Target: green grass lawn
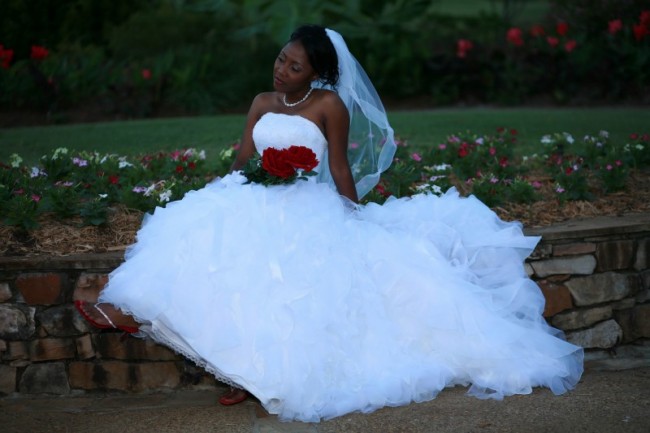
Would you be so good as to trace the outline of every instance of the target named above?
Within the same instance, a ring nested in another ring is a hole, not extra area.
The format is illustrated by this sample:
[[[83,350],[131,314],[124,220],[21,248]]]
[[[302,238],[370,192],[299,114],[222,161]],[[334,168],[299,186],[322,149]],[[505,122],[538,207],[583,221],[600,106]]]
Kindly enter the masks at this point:
[[[30,163],[35,163],[41,155],[46,154],[59,147],[77,150],[83,150],[130,155],[192,147],[206,150],[209,161],[216,159],[220,149],[237,141],[244,125],[245,115],[219,115],[221,116],[162,119],[39,127],[0,129],[0,161],[7,161],[11,153],[17,153]],[[568,108],[514,108],[504,109],[480,108],[417,111],[397,111],[389,113],[389,119],[397,135],[414,147],[424,147],[435,146],[444,140],[448,135],[469,130],[479,134],[493,134],[498,127],[515,128],[518,132],[519,141],[517,153],[523,155],[537,152],[540,138],[545,134],[557,132],[569,132],[578,140],[586,134],[595,134],[602,129],[610,132],[612,143],[624,143],[630,133],[650,133],[650,110],[641,108],[596,108],[590,109]]]

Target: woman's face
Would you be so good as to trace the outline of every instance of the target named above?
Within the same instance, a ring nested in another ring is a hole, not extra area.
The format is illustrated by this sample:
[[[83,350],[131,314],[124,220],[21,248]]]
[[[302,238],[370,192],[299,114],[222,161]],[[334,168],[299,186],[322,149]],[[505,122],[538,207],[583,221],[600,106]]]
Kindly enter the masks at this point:
[[[312,67],[310,63],[306,52],[302,44],[298,40],[287,44],[280,52],[274,64],[274,86],[275,90],[285,93],[290,93],[304,90],[314,80],[318,78],[318,75]]]

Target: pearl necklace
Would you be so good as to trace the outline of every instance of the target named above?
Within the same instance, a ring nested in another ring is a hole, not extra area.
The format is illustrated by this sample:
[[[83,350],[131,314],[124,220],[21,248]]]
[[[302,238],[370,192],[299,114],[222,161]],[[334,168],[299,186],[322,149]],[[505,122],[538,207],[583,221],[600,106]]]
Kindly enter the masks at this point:
[[[282,101],[285,106],[288,107],[293,107],[298,105],[302,103],[309,97],[312,92],[314,88],[310,87],[309,91],[307,92],[303,98],[298,101],[294,103],[288,103],[286,99],[286,94],[284,94]]]

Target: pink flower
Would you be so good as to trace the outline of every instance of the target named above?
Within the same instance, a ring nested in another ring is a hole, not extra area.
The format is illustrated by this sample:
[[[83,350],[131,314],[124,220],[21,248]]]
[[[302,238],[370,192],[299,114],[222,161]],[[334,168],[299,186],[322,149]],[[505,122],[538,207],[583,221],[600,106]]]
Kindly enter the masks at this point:
[[[144,80],[148,80],[152,78],[152,74],[151,70],[147,69],[142,69],[141,73],[142,77]]]
[[[542,187],[542,183],[538,181],[533,181],[531,184],[533,188],[538,189]]]
[[[473,44],[470,40],[464,39],[459,39],[457,42],[457,57],[461,58],[465,58],[468,51],[469,51],[473,48]]]
[[[438,148],[441,150],[445,150],[447,146],[446,145],[445,143],[440,143],[442,144],[439,144]]]
[[[556,26],[556,30],[557,34],[561,36],[565,36],[568,32],[569,31],[569,27],[567,23],[563,22],[559,22]]]
[[[411,155],[411,159],[417,162],[419,162],[423,159],[422,158],[418,153],[412,153]]]
[[[492,156],[496,155],[497,151],[495,147],[490,147],[489,150],[489,154]]]
[[[360,145],[356,142],[351,142],[349,145],[350,149],[357,149],[359,146]]]
[[[610,171],[614,168],[613,167],[611,164],[607,164],[606,167],[607,170]]]
[[[559,39],[555,37],[549,36],[547,38],[547,43],[552,47],[556,47],[559,43]]]
[[[31,197],[32,201],[33,201],[37,203],[41,200],[41,197],[40,196],[36,194],[32,194]]]
[[[521,29],[516,27],[513,27],[508,30],[506,37],[507,41],[511,44],[515,46],[522,46],[524,43],[523,39],[522,34],[523,33]]]
[[[570,53],[571,52],[576,48],[577,44],[578,43],[574,40],[569,40],[565,43],[564,47],[566,52]]]
[[[623,165],[621,164],[623,164],[621,160],[616,160],[615,163],[616,166],[619,167]]]
[[[620,31],[623,27],[622,21],[619,19],[615,19],[617,20],[613,20],[609,21],[608,26],[608,32],[613,35],[614,35]]]
[[[636,133],[631,133],[629,137],[633,140],[637,140],[639,137],[640,136]]]
[[[566,191],[565,190],[565,189],[558,185],[555,190],[556,192],[560,194]]]

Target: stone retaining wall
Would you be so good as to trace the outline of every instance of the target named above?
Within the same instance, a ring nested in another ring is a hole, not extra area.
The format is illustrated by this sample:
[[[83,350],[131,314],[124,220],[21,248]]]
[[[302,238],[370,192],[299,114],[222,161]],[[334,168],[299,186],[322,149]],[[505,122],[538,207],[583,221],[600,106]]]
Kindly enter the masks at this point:
[[[211,376],[166,348],[145,340],[124,336],[118,332],[92,329],[74,310],[73,301],[77,299],[93,301],[105,283],[109,272],[122,262],[122,252],[65,257],[0,258],[0,395],[49,393],[62,395],[107,390],[134,392],[153,390],[219,386]],[[650,214],[616,218],[599,218],[527,231],[528,234],[541,235],[543,239],[526,263],[529,275],[537,281],[547,301],[544,315],[552,325],[565,331],[568,340],[585,347],[592,358],[611,358],[617,349],[633,346],[650,347]],[[650,358],[650,351],[646,350],[641,354]]]

